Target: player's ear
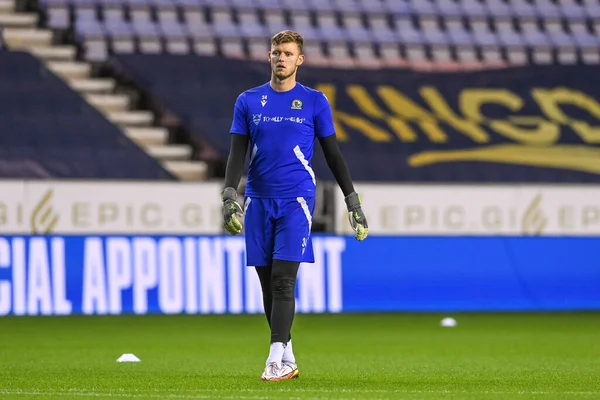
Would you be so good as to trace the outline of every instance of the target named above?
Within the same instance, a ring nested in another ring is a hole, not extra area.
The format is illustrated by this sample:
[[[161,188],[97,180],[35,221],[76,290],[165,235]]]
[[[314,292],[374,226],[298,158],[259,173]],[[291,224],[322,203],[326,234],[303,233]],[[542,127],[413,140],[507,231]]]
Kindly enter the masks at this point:
[[[302,54],[298,57],[296,65],[299,66],[302,64],[303,64],[304,60],[305,60],[305,56]]]
[[[268,54],[268,59],[270,63],[271,57],[271,51],[269,51]]]

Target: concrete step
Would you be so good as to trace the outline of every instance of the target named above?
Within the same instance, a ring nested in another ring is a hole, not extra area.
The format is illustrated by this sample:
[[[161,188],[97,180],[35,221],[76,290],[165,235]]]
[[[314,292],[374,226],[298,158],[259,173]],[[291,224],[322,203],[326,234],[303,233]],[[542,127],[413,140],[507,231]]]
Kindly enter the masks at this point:
[[[75,59],[76,54],[76,50],[75,46],[63,45],[58,46],[33,46],[28,49],[31,53],[40,58],[46,61],[71,61]]]
[[[151,145],[144,147],[147,153],[153,157],[162,161],[179,161],[190,160],[192,153],[192,148],[187,145]]]
[[[0,0],[0,14],[4,14],[13,12],[15,7],[15,1],[13,0]]]
[[[35,28],[38,22],[38,15],[31,13],[4,13],[0,11],[0,26],[7,28]]]
[[[46,64],[49,69],[66,80],[70,80],[88,78],[91,73],[91,65],[85,62],[67,61],[50,61],[46,63]]]
[[[4,40],[8,46],[14,49],[25,49],[34,46],[50,46],[52,41],[52,32],[48,30],[20,28],[5,28],[3,31]]]
[[[197,181],[206,180],[207,176],[207,164],[203,162],[199,161],[166,161],[162,163],[163,167],[179,178],[180,180],[187,181]]]
[[[124,112],[110,112],[106,114],[107,118],[112,122],[123,127],[146,127],[151,126],[154,120],[154,116],[151,112],[147,111],[128,111]]]
[[[116,82],[112,79],[108,78],[104,79],[75,79],[68,81],[69,85],[74,89],[84,94],[105,94],[113,92],[116,86]]]
[[[110,112],[117,111],[121,112],[126,110],[129,108],[131,100],[129,96],[121,94],[84,94],[84,96],[90,104],[99,109],[100,111],[105,113]]]
[[[131,127],[123,129],[126,135],[134,141],[141,146],[145,147],[152,146],[158,146],[165,145],[168,137],[168,132],[166,128],[156,127]]]

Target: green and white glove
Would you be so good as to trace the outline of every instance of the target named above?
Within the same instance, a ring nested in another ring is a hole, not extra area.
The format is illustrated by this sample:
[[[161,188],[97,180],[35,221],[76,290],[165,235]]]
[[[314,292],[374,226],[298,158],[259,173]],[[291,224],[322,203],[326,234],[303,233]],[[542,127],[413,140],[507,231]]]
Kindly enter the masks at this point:
[[[226,231],[233,235],[237,235],[243,230],[244,212],[241,206],[237,202],[237,193],[235,189],[231,187],[227,187],[222,191],[221,196],[223,203],[222,210],[224,222],[224,227]]]
[[[345,203],[346,203],[349,216],[349,221],[351,226],[355,233],[355,238],[360,241],[364,240],[368,235],[368,226],[366,218],[362,210],[361,205],[361,200],[359,195],[355,192],[354,192],[345,197]]]

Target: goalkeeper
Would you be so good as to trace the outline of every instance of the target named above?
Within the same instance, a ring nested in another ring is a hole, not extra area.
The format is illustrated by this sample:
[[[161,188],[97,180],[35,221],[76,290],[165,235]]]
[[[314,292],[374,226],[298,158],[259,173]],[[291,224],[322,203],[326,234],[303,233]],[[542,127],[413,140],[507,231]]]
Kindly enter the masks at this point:
[[[299,373],[292,347],[290,333],[295,311],[295,285],[300,262],[315,263],[310,234],[315,203],[316,179],[311,167],[315,138],[320,142],[328,165],[343,193],[356,239],[364,240],[368,233],[367,222],[345,161],[341,153],[336,138],[331,108],[324,94],[296,82],[296,71],[305,59],[302,53],[303,39],[297,32],[283,31],[272,37],[269,55],[271,78],[269,82],[240,94],[235,102],[231,134],[231,146],[226,168],[225,187],[222,193],[224,225],[228,232],[235,235],[241,233],[245,222],[245,236],[247,265],[255,267],[261,284],[265,314],[271,330],[270,350],[261,379],[271,381],[295,378]],[[243,171],[244,161],[250,148],[250,163],[243,211],[236,191]]]

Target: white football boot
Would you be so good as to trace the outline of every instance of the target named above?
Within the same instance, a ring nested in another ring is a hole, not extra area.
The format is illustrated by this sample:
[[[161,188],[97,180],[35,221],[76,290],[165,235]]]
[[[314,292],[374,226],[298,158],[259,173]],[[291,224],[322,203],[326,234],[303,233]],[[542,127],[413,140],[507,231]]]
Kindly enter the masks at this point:
[[[284,380],[298,378],[299,374],[299,372],[297,364],[288,361],[284,361],[281,368],[279,372],[279,380]]]
[[[276,362],[270,362],[266,367],[262,375],[261,375],[260,379],[264,381],[279,381],[280,379],[280,375],[281,369],[277,364]]]

